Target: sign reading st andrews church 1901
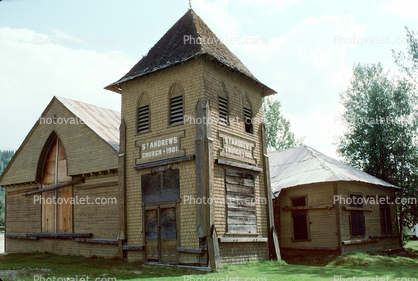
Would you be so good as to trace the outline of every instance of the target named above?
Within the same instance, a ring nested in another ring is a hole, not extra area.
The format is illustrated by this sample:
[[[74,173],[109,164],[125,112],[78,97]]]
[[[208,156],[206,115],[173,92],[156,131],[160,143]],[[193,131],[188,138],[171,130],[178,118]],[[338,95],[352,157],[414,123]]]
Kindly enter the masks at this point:
[[[173,132],[159,135],[137,140],[134,145],[139,149],[139,156],[135,160],[136,165],[146,162],[181,156],[185,156],[185,150],[181,148],[181,140],[185,135],[185,131],[183,130]]]
[[[258,164],[254,156],[254,149],[256,145],[255,141],[239,136],[223,131],[219,130],[219,136],[222,140],[222,146],[219,153],[219,156],[233,159],[238,160],[252,164]]]

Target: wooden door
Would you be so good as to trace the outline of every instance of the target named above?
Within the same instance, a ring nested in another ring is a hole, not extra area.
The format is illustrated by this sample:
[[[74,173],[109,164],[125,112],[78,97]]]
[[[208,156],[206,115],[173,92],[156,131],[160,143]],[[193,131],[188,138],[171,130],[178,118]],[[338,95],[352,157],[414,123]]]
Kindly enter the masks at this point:
[[[161,214],[160,212],[161,224],[161,262],[178,262],[177,247],[177,240],[176,217],[176,207],[170,207],[168,208],[160,208]]]
[[[175,206],[165,207],[156,206],[156,207],[147,208],[145,211],[145,227],[146,249],[146,257],[147,261],[155,261],[168,263],[171,262],[178,262],[177,245],[177,235],[176,214],[176,210]]]
[[[158,250],[160,250],[158,246],[159,242],[158,236],[159,238],[158,215],[158,210],[159,209],[155,208],[151,209],[145,211],[145,227],[146,249],[146,257],[147,261],[160,261]]]

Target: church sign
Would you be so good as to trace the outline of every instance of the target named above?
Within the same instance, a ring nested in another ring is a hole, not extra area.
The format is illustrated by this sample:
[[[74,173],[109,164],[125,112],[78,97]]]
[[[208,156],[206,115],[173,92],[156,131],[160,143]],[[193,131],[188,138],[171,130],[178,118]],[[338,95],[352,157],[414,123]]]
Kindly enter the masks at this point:
[[[222,146],[219,153],[219,156],[241,161],[256,165],[257,160],[254,157],[254,149],[256,145],[255,141],[250,140],[243,137],[231,134],[224,131],[219,130],[219,136],[222,140]]]
[[[146,162],[158,160],[175,157],[181,156],[185,156],[185,150],[181,148],[181,140],[185,135],[185,131],[183,130],[178,131],[142,139],[136,140],[135,145],[139,150],[139,156],[135,160],[136,165]]]

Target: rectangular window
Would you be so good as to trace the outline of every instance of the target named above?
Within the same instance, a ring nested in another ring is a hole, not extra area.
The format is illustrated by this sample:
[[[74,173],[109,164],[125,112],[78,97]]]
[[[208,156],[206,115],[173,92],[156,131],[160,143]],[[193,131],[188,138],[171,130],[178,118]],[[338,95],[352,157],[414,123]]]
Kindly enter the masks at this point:
[[[249,108],[244,107],[244,115],[245,131],[248,133],[254,134],[253,133],[252,114],[252,110]]]
[[[224,124],[228,124],[228,101],[226,98],[219,96],[218,97],[219,109],[219,113],[220,123]]]
[[[380,212],[381,230],[381,234],[384,235],[389,235],[393,234],[392,225],[391,214],[390,203],[388,202],[384,202],[386,203],[380,204]]]
[[[170,125],[178,125],[183,124],[184,113],[183,106],[183,95],[176,95],[178,96],[171,97],[170,100]]]
[[[351,236],[354,237],[361,236],[365,236],[365,220],[364,211],[360,210],[351,210],[350,213],[350,226]],[[358,208],[363,208],[363,197],[362,195],[350,194],[350,197],[352,201],[351,206],[351,207]]]
[[[293,236],[295,241],[302,240],[308,240],[309,238],[308,223],[307,210],[294,210],[293,212],[292,210],[293,230]],[[296,198],[291,198],[292,203],[292,207],[302,207],[306,206],[306,197],[300,197]]]
[[[255,188],[254,176],[248,173],[235,170],[226,169],[225,172],[226,199],[227,207],[227,232],[230,234],[257,234],[256,211],[254,187]]]
[[[150,127],[150,114],[149,105],[145,105],[145,106],[138,107],[138,123],[137,132],[140,133],[146,132],[149,131]]]
[[[147,204],[152,203],[167,202],[181,199],[180,198],[179,181],[179,169],[175,169],[154,173],[141,175],[141,179],[142,201]]]

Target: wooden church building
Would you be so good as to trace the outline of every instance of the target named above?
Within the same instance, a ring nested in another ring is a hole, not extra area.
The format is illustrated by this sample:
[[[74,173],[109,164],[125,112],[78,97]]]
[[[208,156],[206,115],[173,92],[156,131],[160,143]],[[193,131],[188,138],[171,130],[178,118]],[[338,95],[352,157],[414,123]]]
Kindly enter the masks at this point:
[[[395,193],[399,188],[329,157],[307,146],[279,151],[269,152],[272,191],[274,195],[274,207],[276,228],[280,237],[280,247],[283,254],[305,254],[311,251],[323,251],[344,254],[356,252],[368,252],[399,249],[400,245],[396,207],[394,203]]]
[[[273,90],[260,82],[226,46],[222,44],[203,21],[190,9],[125,76],[105,88],[122,97],[121,113],[62,98],[54,98],[24,141],[0,179],[0,185],[6,187],[6,253],[35,251],[105,257],[118,257],[131,261],[149,261],[178,264],[191,264],[218,268],[223,265],[280,257],[274,222],[269,173],[263,125],[262,98],[274,94]],[[212,38],[212,44],[202,44],[198,38]],[[111,203],[111,198],[117,198],[117,204]],[[75,125],[63,120],[75,120]],[[87,198],[91,204],[82,204]],[[62,202],[52,203],[54,198]]]

